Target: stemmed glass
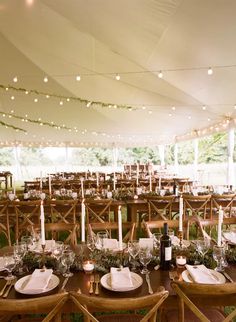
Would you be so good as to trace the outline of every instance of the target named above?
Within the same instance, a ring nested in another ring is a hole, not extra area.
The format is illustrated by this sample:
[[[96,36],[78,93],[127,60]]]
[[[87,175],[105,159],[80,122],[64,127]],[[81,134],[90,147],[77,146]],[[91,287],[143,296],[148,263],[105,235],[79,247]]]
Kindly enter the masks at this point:
[[[54,246],[52,250],[52,254],[53,256],[56,260],[56,268],[55,272],[59,273],[58,262],[59,264],[59,259],[61,258],[64,248],[64,243],[61,241],[56,241]]]
[[[19,242],[18,244],[14,244],[14,256],[16,263],[17,266],[18,264],[18,274],[21,275],[24,273],[22,266],[23,262],[22,260],[26,253],[27,249],[27,247],[25,243],[23,242]]]
[[[143,269],[141,270],[141,274],[147,274],[149,273],[149,269],[148,271],[147,266],[150,262],[152,258],[152,255],[150,249],[146,248],[139,250],[139,259],[142,265],[143,265]]]
[[[88,248],[92,253],[95,249],[96,239],[94,235],[88,235],[87,238],[87,246]]]
[[[4,263],[4,267],[8,274],[8,276],[4,279],[8,280],[12,280],[16,278],[15,277],[12,273],[12,272],[14,269],[16,265],[16,262],[13,251],[12,253],[6,253],[3,257]]]
[[[204,258],[209,249],[210,245],[210,240],[206,238],[200,238],[196,241],[196,245],[197,251],[202,257],[202,261],[204,264]]]
[[[215,270],[219,272],[225,271],[224,270],[223,266],[222,263],[223,265],[223,260],[225,251],[223,246],[219,246],[215,245],[213,247],[213,257],[216,262],[217,262],[217,266]]]
[[[74,262],[75,257],[75,253],[71,250],[69,249],[65,249],[62,254],[61,259],[62,264],[65,266],[66,270],[63,274],[64,277],[70,277],[74,275],[72,274],[74,273],[70,272],[70,268]]]
[[[108,234],[107,231],[99,231],[97,234],[96,244],[97,248],[103,250],[104,248],[104,239],[107,238],[108,238]]]
[[[128,244],[128,252],[131,257],[133,260],[131,262],[132,265],[131,270],[134,271],[136,270],[136,260],[135,260],[138,255],[140,250],[139,241],[135,240],[131,241],[129,241]]]

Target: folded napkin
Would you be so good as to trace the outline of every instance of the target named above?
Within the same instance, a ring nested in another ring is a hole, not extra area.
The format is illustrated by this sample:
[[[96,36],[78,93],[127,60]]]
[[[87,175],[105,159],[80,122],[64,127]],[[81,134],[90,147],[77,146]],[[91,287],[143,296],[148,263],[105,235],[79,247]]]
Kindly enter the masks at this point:
[[[219,284],[219,282],[217,278],[203,265],[195,265],[193,266],[186,264],[186,268],[189,273],[194,281],[194,282],[204,284]]]
[[[225,239],[231,243],[236,244],[236,233],[234,232],[224,232],[223,235]]]
[[[30,277],[27,283],[24,287],[23,290],[33,294],[40,293],[46,290],[47,287],[52,276],[53,270],[51,269],[39,270],[41,269],[35,269],[35,270],[33,273]]]
[[[110,271],[111,279],[111,288],[116,291],[123,291],[131,289],[134,287],[132,280],[130,271],[128,267],[122,268],[120,269],[111,267]]]
[[[146,248],[150,250],[153,250],[153,238],[140,238],[139,240],[139,244],[140,248]]]
[[[55,245],[55,240],[46,240],[45,243],[45,252],[49,252],[52,251],[52,250]],[[39,242],[31,246],[29,246],[30,251],[39,253],[42,252],[42,248],[41,241],[39,241]]]
[[[118,247],[118,243],[117,239],[104,238],[103,241],[104,249],[109,249],[111,250],[118,249],[119,245]]]

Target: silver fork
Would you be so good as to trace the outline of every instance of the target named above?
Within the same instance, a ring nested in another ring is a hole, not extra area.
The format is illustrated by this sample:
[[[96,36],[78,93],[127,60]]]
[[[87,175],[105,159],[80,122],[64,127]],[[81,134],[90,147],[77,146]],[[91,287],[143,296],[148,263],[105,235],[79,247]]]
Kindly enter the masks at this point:
[[[4,294],[5,290],[7,287],[8,286],[10,285],[11,281],[12,280],[7,280],[5,284],[0,292],[0,297]]]
[[[99,295],[99,287],[100,277],[97,273],[95,276],[95,281],[94,281],[96,285],[95,290],[95,295]]]
[[[151,285],[149,273],[147,273],[146,275],[145,273],[146,280],[148,287],[149,294],[153,294],[153,291]]]
[[[10,280],[10,284],[8,288],[5,293],[4,292],[3,298],[7,298],[8,295],[12,287],[15,285],[16,279],[12,279],[14,280]]]

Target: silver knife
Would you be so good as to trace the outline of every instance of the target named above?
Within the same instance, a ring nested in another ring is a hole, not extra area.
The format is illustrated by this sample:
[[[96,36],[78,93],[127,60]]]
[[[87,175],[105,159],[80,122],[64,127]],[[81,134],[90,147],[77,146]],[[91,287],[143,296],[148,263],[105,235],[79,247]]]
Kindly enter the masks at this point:
[[[63,282],[62,287],[61,285],[60,291],[63,291],[69,279],[69,277],[66,277],[64,281]]]
[[[153,294],[153,291],[151,286],[149,274],[145,274],[146,280],[148,286],[148,290],[149,294]]]
[[[234,283],[234,280],[227,274],[229,273],[223,272],[222,272],[225,277],[232,283]]]

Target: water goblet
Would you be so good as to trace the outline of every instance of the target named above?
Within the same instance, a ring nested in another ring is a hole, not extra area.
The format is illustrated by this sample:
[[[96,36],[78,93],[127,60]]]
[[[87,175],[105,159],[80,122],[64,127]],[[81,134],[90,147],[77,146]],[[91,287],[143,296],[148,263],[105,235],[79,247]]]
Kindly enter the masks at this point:
[[[70,277],[74,275],[72,274],[74,273],[70,272],[70,268],[74,262],[75,257],[75,253],[71,250],[70,249],[66,249],[62,252],[61,261],[64,266],[65,266],[66,270],[63,274],[64,277]]]
[[[87,238],[87,246],[88,248],[92,253],[95,249],[96,245],[96,239],[94,235],[88,235]]]
[[[140,272],[142,273],[140,274],[147,274],[149,273],[149,269],[148,271],[147,266],[150,262],[152,258],[152,255],[150,249],[146,248],[139,250],[139,260],[143,266],[143,268]]]
[[[108,232],[106,231],[100,231],[97,233],[96,244],[97,248],[101,250],[105,249],[104,248],[104,239],[109,237],[108,234]]]
[[[29,251],[30,249],[34,244],[34,242],[32,236],[22,236],[21,238],[21,242],[26,244],[26,250]]]
[[[133,260],[131,262],[132,268],[131,266],[131,271],[135,271],[136,269],[136,258],[138,255],[140,250],[139,241],[135,240],[131,241],[129,241],[128,244],[128,252],[130,256]]]
[[[14,250],[14,256],[16,263],[16,264],[18,268],[18,275],[22,275],[24,272],[22,267],[23,261],[23,259],[26,253],[27,249],[27,247],[25,243],[23,242],[19,242],[18,244],[14,244],[13,246]]]
[[[58,273],[59,271],[58,265],[60,257],[61,257],[64,249],[64,243],[61,241],[56,241],[54,247],[52,249],[52,255],[56,260],[56,267],[55,272]]]
[[[196,242],[196,246],[197,252],[201,255],[202,259],[203,264],[204,262],[204,258],[209,249],[210,245],[210,240],[206,238],[199,238]]]
[[[224,247],[222,246],[214,245],[213,248],[213,257],[214,259],[217,263],[217,267],[214,269],[219,272],[225,271],[224,270],[223,265],[222,265],[225,252]]]
[[[4,266],[4,267],[8,274],[6,278],[4,279],[8,280],[12,280],[16,278],[15,277],[12,273],[16,265],[16,261],[14,255],[14,254],[12,251],[11,253],[7,253],[3,256]]]

